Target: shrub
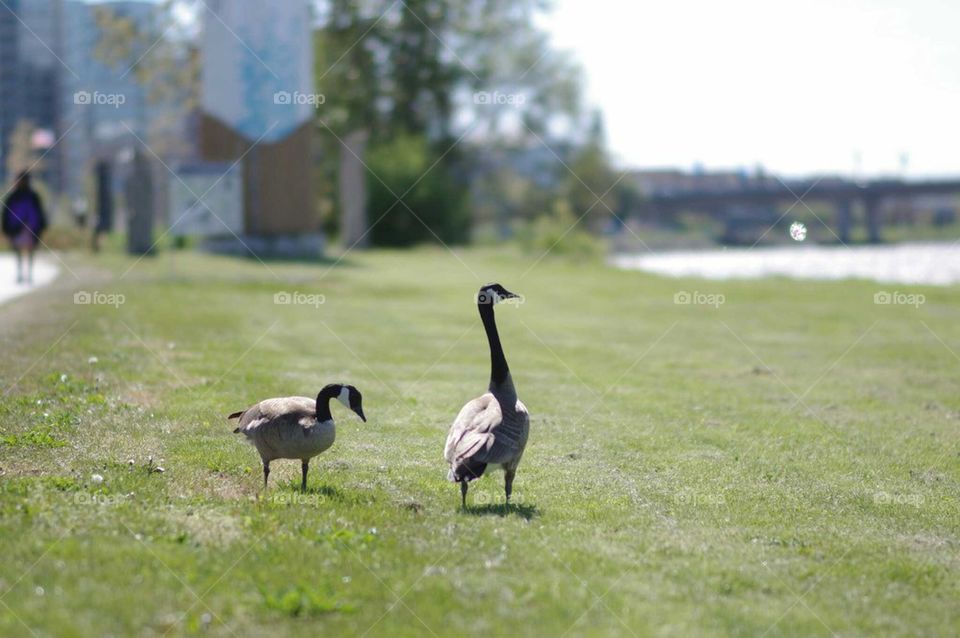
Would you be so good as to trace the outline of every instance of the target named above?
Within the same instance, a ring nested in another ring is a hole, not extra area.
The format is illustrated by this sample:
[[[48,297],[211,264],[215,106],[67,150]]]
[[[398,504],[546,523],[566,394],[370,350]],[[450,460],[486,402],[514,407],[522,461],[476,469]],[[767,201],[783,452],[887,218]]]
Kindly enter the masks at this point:
[[[548,252],[551,256],[568,257],[576,260],[597,259],[602,255],[604,250],[602,241],[585,230],[583,226],[584,220],[579,221],[567,202],[559,200],[554,204],[552,213],[543,214],[520,230],[519,236],[521,243],[525,249],[541,253]]]
[[[465,204],[465,190],[456,180],[442,160],[431,168],[438,158],[422,137],[402,136],[389,143],[372,148],[367,157],[367,164],[372,174],[368,178],[369,187],[368,222],[373,225],[371,232],[371,243],[382,246],[409,246],[417,243],[441,241],[450,244],[464,243],[468,239],[470,216]],[[402,196],[402,203],[396,200]]]

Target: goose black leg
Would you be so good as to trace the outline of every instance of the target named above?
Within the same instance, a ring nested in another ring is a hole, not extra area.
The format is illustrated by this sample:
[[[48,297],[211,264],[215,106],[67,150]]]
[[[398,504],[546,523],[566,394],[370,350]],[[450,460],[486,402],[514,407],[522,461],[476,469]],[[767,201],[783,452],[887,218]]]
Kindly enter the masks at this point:
[[[264,489],[266,489],[267,485],[268,478],[270,471],[269,465],[269,461],[264,461],[263,463],[264,485]]]
[[[505,490],[506,502],[509,503],[512,492],[512,486],[515,475],[516,470],[509,470],[505,472]]]
[[[309,460],[305,458],[302,462],[302,478],[301,491],[306,493],[307,485],[307,477]]]
[[[462,508],[466,510],[466,497],[468,489],[468,483],[465,479],[460,482],[462,501]]]

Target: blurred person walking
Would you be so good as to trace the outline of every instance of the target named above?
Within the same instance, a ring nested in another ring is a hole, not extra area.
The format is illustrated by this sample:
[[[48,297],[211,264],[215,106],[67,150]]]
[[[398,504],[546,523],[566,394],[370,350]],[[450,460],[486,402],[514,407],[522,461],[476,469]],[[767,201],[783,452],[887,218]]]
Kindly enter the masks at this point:
[[[7,236],[17,254],[17,283],[31,283],[33,278],[33,270],[34,252],[42,234],[46,228],[47,222],[42,202],[38,194],[31,188],[29,171],[23,171],[17,175],[14,187],[3,203],[2,224],[3,234]],[[24,271],[24,261],[28,262],[25,275]]]

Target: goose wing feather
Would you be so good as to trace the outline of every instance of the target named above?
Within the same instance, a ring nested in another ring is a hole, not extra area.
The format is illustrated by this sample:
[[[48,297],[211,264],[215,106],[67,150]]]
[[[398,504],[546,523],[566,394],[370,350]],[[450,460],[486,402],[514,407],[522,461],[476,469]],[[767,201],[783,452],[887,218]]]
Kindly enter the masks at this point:
[[[505,420],[500,404],[493,394],[487,393],[467,403],[463,407],[451,427],[446,441],[444,457],[452,465],[459,465],[469,460],[481,463],[505,463],[521,455],[526,441],[526,410],[518,400],[517,405],[518,413]]]
[[[268,429],[282,428],[297,425],[301,427],[307,427],[315,423],[316,404],[314,399],[306,397],[283,397],[264,400],[254,405],[241,413],[237,431],[247,434]]]
[[[239,427],[235,431],[243,434],[249,442],[255,446],[265,462],[278,458],[301,459],[309,459],[327,449],[335,442],[335,427],[332,419],[321,422],[316,419],[316,405],[314,400],[306,397],[286,397],[265,400],[245,410],[241,416]]]

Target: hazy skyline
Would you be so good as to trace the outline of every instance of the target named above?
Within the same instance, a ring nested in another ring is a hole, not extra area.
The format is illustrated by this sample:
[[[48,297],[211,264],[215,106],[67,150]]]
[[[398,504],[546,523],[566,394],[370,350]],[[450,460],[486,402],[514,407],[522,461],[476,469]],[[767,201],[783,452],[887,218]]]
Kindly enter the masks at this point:
[[[708,169],[764,166],[767,170],[793,174],[820,172],[854,173],[860,155],[860,175],[901,174],[901,154],[908,153],[907,176],[959,173],[960,51],[956,30],[960,22],[960,3],[926,0],[911,2],[849,0],[790,3],[758,0],[650,2],[555,0],[554,11],[542,20],[557,47],[572,51],[584,69],[586,98],[604,113],[610,149],[622,167],[690,167],[699,162]]]

